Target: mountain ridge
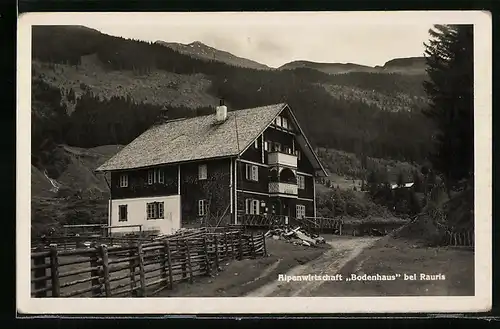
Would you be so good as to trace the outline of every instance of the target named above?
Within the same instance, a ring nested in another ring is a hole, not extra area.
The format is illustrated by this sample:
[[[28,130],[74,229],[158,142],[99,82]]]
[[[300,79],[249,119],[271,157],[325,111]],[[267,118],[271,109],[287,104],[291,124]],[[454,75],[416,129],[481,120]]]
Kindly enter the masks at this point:
[[[255,61],[242,57],[237,56],[227,51],[224,51],[207,45],[199,41],[196,41],[186,44],[175,42],[169,42],[158,40],[154,43],[168,47],[183,54],[189,55],[202,60],[212,60],[221,62],[238,67],[243,67],[260,70],[273,70],[273,68]]]

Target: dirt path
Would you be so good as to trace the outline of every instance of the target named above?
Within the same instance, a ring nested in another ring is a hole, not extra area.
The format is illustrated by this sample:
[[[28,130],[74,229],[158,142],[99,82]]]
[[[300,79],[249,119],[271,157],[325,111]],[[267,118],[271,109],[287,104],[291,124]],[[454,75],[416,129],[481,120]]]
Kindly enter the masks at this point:
[[[326,242],[333,247],[320,257],[308,263],[298,266],[283,274],[291,276],[304,275],[325,275],[323,274],[333,275],[337,273],[346,263],[356,257],[366,248],[374,244],[380,237],[336,237]],[[286,282],[280,281],[277,279],[253,291],[246,295],[248,297],[282,297],[311,296],[311,292],[315,290],[325,282],[323,281],[294,281]]]

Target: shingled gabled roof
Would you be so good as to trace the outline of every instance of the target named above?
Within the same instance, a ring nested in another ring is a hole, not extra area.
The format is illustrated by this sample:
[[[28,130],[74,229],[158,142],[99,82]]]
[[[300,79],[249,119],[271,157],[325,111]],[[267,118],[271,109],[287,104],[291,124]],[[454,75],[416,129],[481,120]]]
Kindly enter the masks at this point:
[[[288,107],[286,103],[281,103],[267,106],[228,112],[226,121],[222,123],[217,123],[214,115],[208,115],[172,121],[152,127],[138,137],[105,163],[95,170],[97,171],[110,171],[145,168],[165,164],[179,163],[198,160],[238,156],[268,127],[282,110]],[[313,162],[318,164],[320,170],[324,171],[316,156],[313,156]]]
[[[228,112],[226,121],[221,124],[215,123],[215,115],[209,115],[168,122],[151,128],[142,134],[125,147],[117,154],[97,169],[97,171],[109,171],[147,167],[164,164],[174,163],[221,157],[236,156],[259,135],[286,105],[282,103],[267,106]]]

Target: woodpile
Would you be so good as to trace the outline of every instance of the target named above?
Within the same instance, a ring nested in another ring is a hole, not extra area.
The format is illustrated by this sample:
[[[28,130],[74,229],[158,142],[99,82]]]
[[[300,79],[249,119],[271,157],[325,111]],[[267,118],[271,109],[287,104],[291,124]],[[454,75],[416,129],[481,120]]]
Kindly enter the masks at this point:
[[[304,230],[299,227],[293,229],[287,228],[278,228],[270,230],[264,235],[267,237],[271,237],[276,240],[283,240],[287,242],[292,243],[296,245],[315,246],[325,243],[325,239],[318,235],[314,234],[310,234]]]

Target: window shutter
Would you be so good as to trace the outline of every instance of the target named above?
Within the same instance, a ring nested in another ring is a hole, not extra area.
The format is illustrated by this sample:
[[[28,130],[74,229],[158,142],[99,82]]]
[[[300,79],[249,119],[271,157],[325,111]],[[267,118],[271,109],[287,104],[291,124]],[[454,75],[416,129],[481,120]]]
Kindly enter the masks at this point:
[[[252,165],[251,168],[251,179],[254,181],[258,181],[258,167],[254,165]]]
[[[164,203],[162,202],[160,203],[158,203],[158,218],[164,218]]]
[[[251,177],[250,170],[250,166],[249,164],[245,164],[245,177],[248,181]]]
[[[250,213],[249,210],[249,201],[250,201],[249,199],[245,199],[245,214],[249,214]]]

